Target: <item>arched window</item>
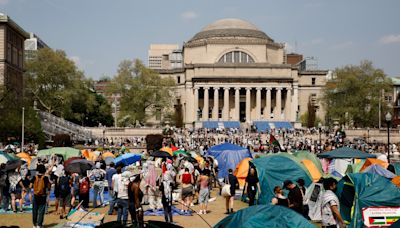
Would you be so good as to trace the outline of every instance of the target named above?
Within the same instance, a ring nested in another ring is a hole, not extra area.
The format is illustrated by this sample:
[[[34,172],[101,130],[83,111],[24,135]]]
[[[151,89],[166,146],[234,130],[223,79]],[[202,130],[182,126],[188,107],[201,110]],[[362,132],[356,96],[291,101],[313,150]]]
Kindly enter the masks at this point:
[[[254,61],[252,57],[246,53],[241,51],[233,51],[225,54],[219,59],[218,63],[254,63]]]

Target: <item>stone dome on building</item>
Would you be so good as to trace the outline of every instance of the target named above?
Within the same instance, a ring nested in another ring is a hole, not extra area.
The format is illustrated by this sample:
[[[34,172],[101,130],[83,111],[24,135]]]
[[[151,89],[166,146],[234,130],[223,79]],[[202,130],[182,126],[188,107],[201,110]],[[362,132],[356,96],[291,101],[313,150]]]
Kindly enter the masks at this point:
[[[224,19],[218,20],[210,24],[205,27],[190,40],[189,42],[206,39],[219,38],[234,38],[238,37],[243,38],[256,38],[266,40],[272,42],[274,41],[269,37],[263,31],[259,30],[256,26],[251,23],[244,20],[233,18],[228,18]]]

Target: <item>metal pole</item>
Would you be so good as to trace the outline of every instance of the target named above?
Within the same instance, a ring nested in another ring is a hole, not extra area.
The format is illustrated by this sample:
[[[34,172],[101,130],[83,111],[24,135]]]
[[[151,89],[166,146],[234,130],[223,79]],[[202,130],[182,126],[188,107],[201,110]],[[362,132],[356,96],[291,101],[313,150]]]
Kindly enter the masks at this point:
[[[387,155],[388,163],[390,163],[390,133],[389,129],[390,130],[389,126],[390,122],[388,120],[387,122],[387,131],[388,129],[387,138],[388,136],[387,140],[388,142]]]
[[[23,152],[24,142],[24,107],[22,107],[22,133],[21,148],[21,152]]]
[[[379,130],[381,127],[381,91],[379,94],[379,104],[378,102],[379,106],[378,108],[379,114],[379,119],[378,117],[379,121]]]

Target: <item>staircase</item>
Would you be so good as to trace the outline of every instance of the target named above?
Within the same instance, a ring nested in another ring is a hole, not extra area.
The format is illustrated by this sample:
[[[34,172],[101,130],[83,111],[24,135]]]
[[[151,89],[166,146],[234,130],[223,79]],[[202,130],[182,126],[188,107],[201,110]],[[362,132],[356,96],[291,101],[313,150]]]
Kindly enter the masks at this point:
[[[81,126],[56,116],[44,111],[38,110],[38,114],[40,118],[43,131],[48,137],[50,140],[53,135],[59,134],[66,134],[70,135],[71,139],[75,141],[87,141],[91,140],[92,136],[91,131]]]

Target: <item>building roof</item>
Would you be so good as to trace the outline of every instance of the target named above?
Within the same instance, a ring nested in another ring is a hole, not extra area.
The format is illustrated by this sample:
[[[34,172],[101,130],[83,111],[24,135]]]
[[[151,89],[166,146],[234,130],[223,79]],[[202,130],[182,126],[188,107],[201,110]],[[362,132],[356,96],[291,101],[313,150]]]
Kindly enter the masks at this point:
[[[392,81],[393,85],[400,85],[400,78],[396,77],[390,77],[391,81]]]
[[[224,19],[218,20],[210,24],[205,27],[190,40],[188,41],[190,42],[203,39],[215,38],[230,37],[235,37],[256,38],[266,40],[273,42],[271,38],[262,31],[257,28],[256,26],[251,23],[244,20],[231,18]]]
[[[29,33],[27,32],[16,23],[8,16],[2,13],[0,13],[0,23],[6,23],[22,35],[26,39],[30,37]]]

